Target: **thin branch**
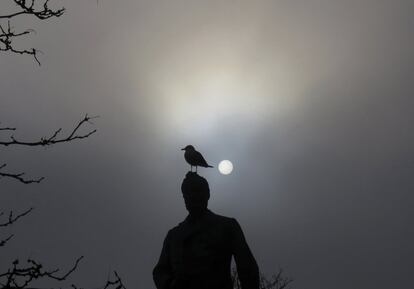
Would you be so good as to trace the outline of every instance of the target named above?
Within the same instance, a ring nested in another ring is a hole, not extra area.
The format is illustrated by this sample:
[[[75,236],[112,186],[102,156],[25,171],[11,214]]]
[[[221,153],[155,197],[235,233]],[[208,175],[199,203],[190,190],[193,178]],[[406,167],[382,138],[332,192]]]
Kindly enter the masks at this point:
[[[115,280],[107,280],[107,281],[103,289],[106,289],[110,287],[115,287],[115,289],[126,289],[126,288],[122,282],[122,281],[117,272],[115,271],[114,270]]]
[[[259,281],[259,288],[262,289],[287,289],[289,285],[293,282],[293,279],[286,277],[282,276],[283,274],[283,270],[279,268],[279,271],[274,275],[270,278],[268,278],[261,273],[260,272]],[[232,274],[233,288],[236,289],[241,289],[242,287],[236,268],[232,268]]]
[[[33,30],[29,29],[19,33],[15,33],[12,29],[9,21],[20,15],[29,15],[41,20],[46,20],[53,17],[59,17],[63,15],[65,11],[65,8],[55,9],[51,9],[48,5],[50,0],[12,0],[16,5],[19,10],[15,12],[7,14],[0,15],[0,20],[4,19],[8,20],[7,24],[7,28],[0,25],[0,51],[13,53],[23,55],[31,55],[40,66],[40,62],[38,58],[38,54],[40,51],[34,48],[24,49],[19,49],[14,47],[12,42],[16,38],[33,32]]]
[[[21,267],[19,265],[19,260],[15,260],[12,264],[11,268],[7,270],[7,272],[0,274],[0,282],[1,288],[7,289],[11,288],[20,289],[26,288],[33,282],[39,279],[51,279],[59,281],[63,281],[67,279],[77,268],[80,261],[85,257],[81,256],[75,262],[71,269],[62,275],[57,275],[60,271],[60,269],[48,270],[43,269],[43,265],[35,260],[29,259],[27,261],[28,265]]]
[[[9,20],[7,23],[7,28],[4,28],[4,27],[0,25],[0,43],[4,46],[0,47],[0,51],[8,52],[7,51],[17,54],[24,55],[29,55],[33,56],[37,63],[40,65],[40,62],[37,56],[38,52],[40,52],[40,51],[33,48],[29,49],[16,49],[13,45],[12,43],[15,38],[32,33],[34,30],[32,29],[26,30],[22,32],[18,33],[17,33],[13,31]]]
[[[32,207],[21,213],[15,216],[14,215],[13,211],[11,211],[9,212],[8,217],[6,221],[2,223],[0,223],[0,227],[6,227],[11,225],[16,222],[21,218],[27,215],[32,211],[35,209]],[[1,212],[0,215],[0,217],[4,215],[4,212]]]
[[[17,12],[5,15],[0,15],[0,19],[10,19],[20,15],[27,14],[33,15],[34,16],[41,20],[44,20],[53,17],[59,17],[63,15],[65,11],[65,8],[57,9],[58,10],[53,10],[48,7],[49,0],[44,1],[41,9],[36,10],[34,6],[40,6],[35,4],[41,2],[39,1],[33,0],[29,5],[29,1],[23,0],[13,0],[14,2],[21,10]]]
[[[17,180],[22,183],[25,184],[40,183],[43,179],[44,181],[44,177],[41,177],[37,179],[27,179],[23,177],[26,174],[24,173],[10,173],[2,172],[0,171],[0,178],[3,177],[11,178]],[[0,166],[0,170],[2,169],[7,165],[5,164],[4,164]]]
[[[50,137],[42,138],[38,141],[34,141],[30,142],[17,140],[14,136],[10,136],[11,141],[0,141],[0,145],[7,146],[11,145],[34,146],[46,146],[65,142],[69,142],[75,140],[87,138],[93,134],[97,131],[96,129],[84,134],[78,134],[78,131],[82,125],[86,123],[91,123],[91,119],[97,118],[97,116],[91,117],[86,114],[84,118],[78,123],[68,136],[60,138],[57,137],[61,133],[62,129],[60,128],[53,133]]]
[[[8,237],[2,240],[0,240],[0,247],[1,247],[5,246],[8,241],[14,237],[14,234],[13,234]]]
[[[60,269],[56,269],[52,271],[46,272],[44,272],[44,276],[46,276],[52,279],[54,279],[60,281],[66,280],[66,278],[70,276],[77,268],[79,263],[84,257],[85,256],[80,256],[75,262],[75,263],[72,268],[63,275],[61,276],[57,276],[54,274],[60,271]],[[29,260],[29,262],[33,262],[32,263],[37,265],[34,260]],[[40,263],[39,265],[41,266]]]
[[[7,218],[5,222],[0,223],[0,227],[6,227],[11,225],[18,221],[21,218],[29,214],[34,208],[30,207],[32,208],[30,208],[22,213],[18,214],[19,215],[14,215],[13,211],[10,211]],[[0,247],[4,247],[14,236],[14,234],[11,234],[11,235],[4,239],[0,240]],[[4,212],[0,212],[0,217],[4,216],[5,214]],[[4,166],[0,166],[0,168],[5,166],[3,165]]]

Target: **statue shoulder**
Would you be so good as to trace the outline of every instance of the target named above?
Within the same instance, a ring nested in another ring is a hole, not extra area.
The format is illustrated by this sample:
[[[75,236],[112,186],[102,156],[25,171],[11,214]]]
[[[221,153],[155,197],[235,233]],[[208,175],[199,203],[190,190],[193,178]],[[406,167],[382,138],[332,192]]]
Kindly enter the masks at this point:
[[[212,214],[212,218],[216,220],[216,221],[229,226],[237,226],[238,223],[236,219],[232,217],[225,216],[213,213]]]

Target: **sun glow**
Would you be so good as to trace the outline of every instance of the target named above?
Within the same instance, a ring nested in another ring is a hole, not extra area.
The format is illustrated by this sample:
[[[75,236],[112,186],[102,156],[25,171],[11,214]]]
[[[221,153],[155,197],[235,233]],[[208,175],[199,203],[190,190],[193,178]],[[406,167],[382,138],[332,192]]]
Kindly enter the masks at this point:
[[[166,118],[166,122],[172,127],[190,129],[193,133],[198,131],[204,134],[223,124],[230,124],[235,121],[241,124],[244,122],[256,122],[258,118],[263,117],[268,107],[268,104],[264,96],[263,88],[254,78],[243,74],[233,67],[216,66],[195,71],[191,74],[179,76],[163,84],[164,89],[162,94],[164,114]]]
[[[255,59],[251,54],[253,49],[247,49],[245,43],[231,42],[226,40],[196,39],[180,46],[169,54],[160,59],[156,70],[152,76],[151,86],[155,91],[157,101],[156,114],[162,118],[157,120],[168,132],[183,132],[190,137],[207,135],[222,125],[236,126],[252,126],[286,112],[293,102],[290,89],[294,86],[289,83],[289,71],[281,60],[277,66],[273,63],[279,59]],[[244,42],[253,43],[249,41]]]

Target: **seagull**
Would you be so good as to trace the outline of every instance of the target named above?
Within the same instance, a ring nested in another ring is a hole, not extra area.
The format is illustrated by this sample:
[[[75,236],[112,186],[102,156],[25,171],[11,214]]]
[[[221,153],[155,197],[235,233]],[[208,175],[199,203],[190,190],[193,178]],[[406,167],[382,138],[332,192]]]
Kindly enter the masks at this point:
[[[185,151],[184,156],[185,160],[190,164],[191,168],[191,173],[192,171],[192,167],[195,166],[196,168],[196,173],[197,171],[197,166],[205,167],[207,168],[208,167],[212,168],[213,166],[208,165],[208,164],[204,158],[201,153],[195,150],[194,146],[190,145],[188,145],[184,148],[182,149],[180,149]]]

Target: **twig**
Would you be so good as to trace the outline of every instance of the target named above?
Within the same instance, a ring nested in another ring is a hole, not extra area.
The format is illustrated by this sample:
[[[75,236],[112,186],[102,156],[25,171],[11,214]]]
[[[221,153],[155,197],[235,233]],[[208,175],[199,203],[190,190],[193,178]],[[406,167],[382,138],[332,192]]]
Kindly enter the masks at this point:
[[[0,51],[13,53],[23,55],[31,55],[39,65],[41,64],[38,58],[38,54],[40,50],[34,48],[24,49],[18,49],[13,46],[13,40],[18,37],[34,32],[32,28],[19,33],[14,32],[10,24],[10,20],[20,15],[30,15],[37,18],[37,19],[44,20],[48,19],[52,17],[59,17],[63,15],[65,11],[65,8],[62,8],[54,10],[49,8],[48,4],[50,0],[42,0],[38,1],[34,0],[11,0],[16,4],[19,9],[19,11],[12,13],[0,15],[0,20],[7,19],[7,29],[0,25]]]
[[[81,256],[75,262],[71,269],[61,276],[57,275],[60,269],[48,270],[43,269],[43,265],[40,263],[32,259],[27,259],[28,266],[23,267],[19,267],[19,260],[16,259],[12,264],[12,268],[8,269],[7,272],[0,274],[0,282],[1,288],[7,289],[11,288],[20,289],[26,288],[33,282],[39,279],[51,279],[59,281],[63,281],[67,279],[77,268],[80,261],[85,257]]]
[[[55,144],[59,143],[68,142],[79,139],[83,139],[88,137],[95,133],[97,130],[95,129],[87,133],[83,134],[77,134],[80,127],[85,123],[92,123],[89,121],[99,116],[91,117],[86,114],[85,116],[77,125],[67,137],[57,138],[60,133],[61,133],[62,129],[60,128],[54,132],[51,136],[46,138],[42,138],[38,141],[29,142],[17,140],[14,136],[10,136],[11,141],[0,141],[0,145],[7,146],[11,145],[34,146],[46,146]]]
[[[10,178],[15,179],[24,184],[40,183],[43,179],[44,181],[44,177],[41,177],[37,179],[27,179],[23,177],[26,174],[24,173],[10,173],[2,172],[0,171],[0,178],[2,177],[6,177]],[[5,164],[1,166],[0,165],[0,170],[5,167],[7,165]]]
[[[106,289],[113,286],[116,288],[114,289],[126,289],[126,288],[122,282],[122,281],[117,272],[115,271],[114,270],[115,280],[111,281],[112,280],[107,280],[107,281],[103,289]]]
[[[29,1],[25,0],[13,0],[14,2],[21,10],[17,12],[5,15],[0,15],[0,19],[10,19],[20,15],[27,14],[33,15],[34,16],[41,20],[44,20],[53,17],[58,17],[62,16],[65,11],[65,8],[57,9],[58,10],[53,10],[48,7],[49,0],[44,1],[43,5],[41,10],[37,10],[35,9],[36,3],[38,3],[41,1],[32,0],[30,4]]]
[[[10,211],[7,218],[6,222],[0,223],[0,227],[6,227],[13,224],[13,223],[17,222],[17,220],[27,215],[32,211],[35,209],[32,207],[21,213],[15,216],[14,215],[13,211]],[[4,215],[4,212],[1,212],[0,215],[0,217]]]
[[[8,241],[14,237],[14,234],[13,234],[8,237],[4,239],[0,240],[0,247],[1,247],[5,246]]]

